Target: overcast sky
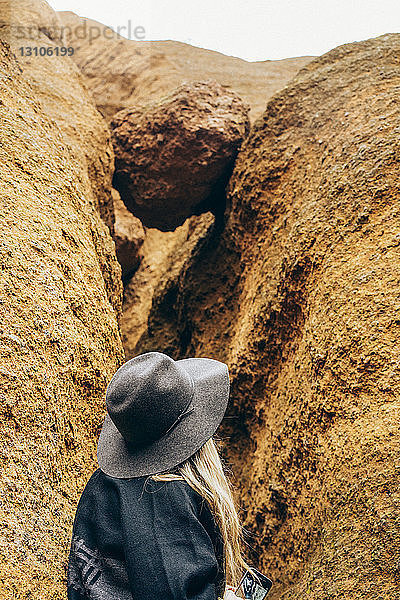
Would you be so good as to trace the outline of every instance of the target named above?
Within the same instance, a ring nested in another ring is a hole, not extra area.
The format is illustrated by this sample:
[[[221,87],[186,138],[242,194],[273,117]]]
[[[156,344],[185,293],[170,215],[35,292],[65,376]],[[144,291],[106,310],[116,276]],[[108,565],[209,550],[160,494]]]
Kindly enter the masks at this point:
[[[48,0],[50,5],[57,10],[71,10],[82,16],[89,17],[114,28],[126,26],[130,19],[132,32],[136,27],[144,28],[146,40],[172,39],[253,61],[307,55],[319,55],[341,44],[366,39],[390,32],[398,32],[400,28],[400,0],[203,0]],[[143,35],[139,28],[139,35]]]

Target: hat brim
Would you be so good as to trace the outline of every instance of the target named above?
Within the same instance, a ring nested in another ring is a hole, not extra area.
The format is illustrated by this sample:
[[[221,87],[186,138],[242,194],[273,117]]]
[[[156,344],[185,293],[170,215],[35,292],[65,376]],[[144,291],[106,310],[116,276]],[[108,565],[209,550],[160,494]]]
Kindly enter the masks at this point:
[[[194,382],[194,392],[189,411],[167,434],[145,447],[137,448],[127,443],[107,413],[99,438],[97,450],[98,463],[102,471],[108,475],[117,478],[129,478],[155,474],[171,469],[191,456],[215,433],[223,418],[228,404],[230,386],[228,369],[226,364],[210,358],[189,358],[176,361],[189,373]]]

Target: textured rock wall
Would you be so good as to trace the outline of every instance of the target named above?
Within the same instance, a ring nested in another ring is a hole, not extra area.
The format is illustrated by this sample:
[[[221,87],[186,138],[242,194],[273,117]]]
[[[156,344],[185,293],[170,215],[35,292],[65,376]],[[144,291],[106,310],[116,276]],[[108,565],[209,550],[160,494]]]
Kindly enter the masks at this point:
[[[228,362],[232,380],[231,403],[222,434],[230,438],[226,449],[237,477],[238,492],[247,511],[245,525],[254,534],[249,540],[259,567],[276,581],[271,599],[397,599],[399,587],[400,510],[399,499],[399,388],[400,233],[399,182],[400,80],[399,67],[400,36],[395,34],[364,42],[342,46],[310,63],[289,85],[272,99],[242,147],[229,188],[230,213],[222,236],[216,229],[181,274],[177,293],[166,304],[154,302],[148,318],[149,330],[141,335],[140,346],[162,347],[165,332],[174,331],[175,356],[210,356]]]
[[[112,192],[113,205],[115,216],[114,233],[113,238],[115,242],[117,258],[121,266],[122,273],[122,277],[129,279],[138,267],[143,257],[142,246],[145,236],[145,230],[140,220],[129,212],[122,201],[118,192],[113,187]]]
[[[182,347],[186,338],[190,339],[190,334],[184,330],[180,331],[176,328],[182,321],[180,307],[177,303],[181,293],[181,287],[185,282],[185,272],[219,226],[215,224],[215,216],[208,212],[200,216],[192,216],[173,232],[164,232],[152,228],[146,229],[146,235],[142,248],[143,258],[139,267],[132,278],[127,282],[124,293],[123,314],[121,320],[121,328],[126,359],[129,359],[142,352],[161,350],[172,356]]]
[[[0,360],[1,400],[0,405],[1,499],[0,598],[65,599],[64,571],[73,517],[80,492],[95,466],[96,436],[100,428],[104,407],[103,392],[108,381],[123,359],[117,319],[121,309],[121,275],[109,229],[100,216],[111,225],[113,219],[109,201],[112,161],[109,133],[86,90],[76,66],[69,58],[35,57],[25,61],[14,56],[3,40],[0,47],[0,111],[1,115],[0,206],[1,227],[0,250]],[[39,14],[45,3],[20,3],[19,9],[30,8],[29,13],[10,11],[15,24],[21,19],[36,27],[35,14]],[[58,43],[37,27],[38,45],[49,47]],[[3,26],[0,37],[12,41],[9,30]],[[2,2],[1,21],[7,16]]]
[[[0,38],[10,44],[31,86],[36,98],[40,101],[44,111],[56,121],[59,134],[63,136],[63,141],[70,149],[78,179],[91,189],[90,200],[99,211],[104,221],[112,228],[114,218],[112,204],[110,200],[110,166],[113,160],[113,153],[106,124],[102,120],[86,88],[85,79],[69,57],[45,56],[21,56],[20,47],[59,47],[64,44],[60,37],[61,25],[58,15],[44,0],[18,0],[18,3],[11,3],[7,0],[0,0],[0,13],[3,23],[0,27]]]

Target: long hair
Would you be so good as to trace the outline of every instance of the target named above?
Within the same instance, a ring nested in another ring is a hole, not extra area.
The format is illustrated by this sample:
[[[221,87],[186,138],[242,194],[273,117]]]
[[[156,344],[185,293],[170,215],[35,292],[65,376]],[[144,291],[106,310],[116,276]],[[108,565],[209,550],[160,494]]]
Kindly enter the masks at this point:
[[[241,525],[235,501],[232,493],[233,487],[226,474],[219,452],[221,441],[214,435],[196,452],[188,459],[176,467],[175,473],[163,473],[150,476],[157,481],[184,480],[208,502],[212,513],[219,527],[222,536],[224,548],[224,571],[226,584],[236,587],[244,571],[250,571],[258,579],[252,568],[247,563],[244,557],[242,547],[244,543],[243,529]]]

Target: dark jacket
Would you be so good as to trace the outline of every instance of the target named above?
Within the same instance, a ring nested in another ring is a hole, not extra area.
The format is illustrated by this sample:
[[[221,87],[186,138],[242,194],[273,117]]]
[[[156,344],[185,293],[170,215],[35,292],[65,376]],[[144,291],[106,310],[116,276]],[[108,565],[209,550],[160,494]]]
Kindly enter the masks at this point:
[[[146,477],[118,479],[106,475],[98,468],[89,480],[79,501],[74,523],[68,567],[68,600],[215,600],[224,593],[224,579],[222,559],[223,547],[222,537],[206,501],[184,481],[157,482]]]

